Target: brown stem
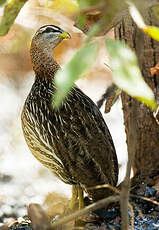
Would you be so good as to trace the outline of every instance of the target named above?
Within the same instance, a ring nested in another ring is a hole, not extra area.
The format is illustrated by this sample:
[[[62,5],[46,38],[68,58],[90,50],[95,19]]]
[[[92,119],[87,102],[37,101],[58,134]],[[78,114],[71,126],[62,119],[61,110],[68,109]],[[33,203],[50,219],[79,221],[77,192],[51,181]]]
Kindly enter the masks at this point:
[[[128,161],[126,175],[124,181],[122,185],[122,188],[120,196],[121,213],[122,219],[122,230],[128,230],[129,226],[128,209],[129,196],[130,184],[130,180],[131,168],[133,164],[135,154],[136,142],[137,144],[136,135],[136,124],[135,117],[137,116],[136,103],[138,103],[134,100],[130,99],[129,105],[130,111],[128,116],[130,116],[130,123],[131,129],[129,129],[129,137],[131,140],[131,147],[129,144],[128,149]]]
[[[92,204],[81,210],[74,212],[74,213],[67,216],[63,217],[52,224],[52,228],[54,228],[60,225],[64,224],[77,218],[78,217],[79,217],[88,213],[97,209],[99,209],[108,205],[111,203],[118,202],[120,200],[120,196],[116,195],[118,196],[111,196],[107,198],[101,200],[97,202]]]

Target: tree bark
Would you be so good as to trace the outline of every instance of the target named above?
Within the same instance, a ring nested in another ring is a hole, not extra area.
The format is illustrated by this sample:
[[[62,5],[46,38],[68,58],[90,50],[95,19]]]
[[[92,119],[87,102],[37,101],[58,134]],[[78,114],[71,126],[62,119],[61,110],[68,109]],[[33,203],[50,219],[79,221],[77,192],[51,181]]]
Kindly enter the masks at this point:
[[[122,101],[124,116],[124,120],[127,137],[128,153],[131,147],[135,137],[136,141],[136,146],[134,151],[135,158],[133,164],[133,169],[134,167],[138,175],[149,175],[153,172],[157,173],[159,170],[159,126],[154,118],[152,111],[147,107],[124,93],[122,93]],[[143,76],[148,85],[150,86],[154,93],[157,101],[159,101],[159,76],[151,76],[150,69],[156,65],[159,61],[159,42],[152,39],[147,35],[142,32],[135,24],[129,15],[115,28],[115,35],[116,39],[120,39],[125,41],[136,53],[138,58],[140,68]],[[151,10],[147,10],[144,14],[144,17],[146,24],[159,26],[159,22],[158,21]],[[130,130],[134,130],[134,137],[132,137]],[[132,115],[132,111],[137,110],[133,117]],[[135,123],[135,131],[133,126],[131,125]]]

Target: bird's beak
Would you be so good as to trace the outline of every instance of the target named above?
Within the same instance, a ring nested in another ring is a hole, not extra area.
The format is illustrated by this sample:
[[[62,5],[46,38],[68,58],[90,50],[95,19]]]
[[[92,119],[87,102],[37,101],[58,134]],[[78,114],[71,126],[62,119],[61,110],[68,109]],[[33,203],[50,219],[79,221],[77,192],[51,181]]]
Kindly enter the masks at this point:
[[[64,31],[63,32],[59,34],[59,38],[60,37],[63,39],[70,39],[71,37],[71,36],[68,32]]]

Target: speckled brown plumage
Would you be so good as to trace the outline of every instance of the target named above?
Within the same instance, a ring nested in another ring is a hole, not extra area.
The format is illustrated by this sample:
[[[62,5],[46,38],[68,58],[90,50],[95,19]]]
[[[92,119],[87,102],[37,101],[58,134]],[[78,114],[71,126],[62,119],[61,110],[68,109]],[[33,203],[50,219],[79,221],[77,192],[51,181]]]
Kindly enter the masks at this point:
[[[64,32],[60,28],[53,26],[44,26],[36,33],[32,41],[31,50],[31,55],[33,67],[35,74],[35,81],[27,98],[24,105],[22,115],[22,126],[25,139],[31,151],[38,160],[47,167],[59,178],[66,183],[71,184],[77,184],[86,189],[90,186],[94,186],[100,184],[108,183],[114,186],[116,185],[118,178],[118,166],[116,154],[113,142],[111,136],[103,118],[99,110],[92,100],[87,96],[77,87],[73,87],[67,98],[59,110],[54,110],[52,104],[52,97],[55,92],[55,88],[53,80],[56,72],[60,67],[52,56],[52,49],[63,40],[58,38],[51,43],[50,40],[51,39],[48,31],[52,29],[52,36],[61,36],[59,34]],[[89,193],[95,200],[105,196],[101,190],[89,191]],[[58,35],[55,30],[59,31]]]

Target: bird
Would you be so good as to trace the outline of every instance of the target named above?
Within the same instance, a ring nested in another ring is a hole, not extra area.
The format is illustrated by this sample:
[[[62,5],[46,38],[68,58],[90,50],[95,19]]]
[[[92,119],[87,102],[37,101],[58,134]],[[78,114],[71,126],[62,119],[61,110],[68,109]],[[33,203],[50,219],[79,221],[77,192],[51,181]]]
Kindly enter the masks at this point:
[[[83,194],[84,190],[92,200],[98,200],[109,195],[108,189],[90,190],[90,187],[98,185],[109,184],[116,187],[118,179],[118,164],[116,152],[111,135],[102,115],[95,103],[74,84],[65,100],[59,108],[55,109],[53,105],[53,97],[56,91],[56,86],[54,80],[56,72],[61,68],[53,56],[53,51],[55,47],[65,39],[70,39],[71,35],[66,31],[59,27],[54,25],[44,25],[38,29],[32,39],[30,53],[33,70],[35,75],[35,79],[23,107],[21,117],[23,134],[26,142],[33,155],[56,176],[65,183],[72,185],[72,197],[69,206],[72,210],[78,200],[79,209],[84,207]]]

